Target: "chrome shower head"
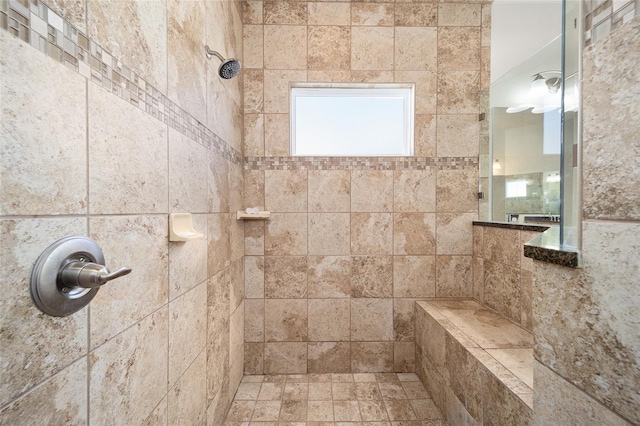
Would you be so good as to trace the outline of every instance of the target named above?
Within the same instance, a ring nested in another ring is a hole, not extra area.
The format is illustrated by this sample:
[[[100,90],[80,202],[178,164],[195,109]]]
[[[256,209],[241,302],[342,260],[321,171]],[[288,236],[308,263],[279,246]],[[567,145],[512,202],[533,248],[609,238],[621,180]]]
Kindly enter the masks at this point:
[[[218,69],[218,73],[221,78],[225,79],[229,79],[233,78],[238,75],[241,70],[241,63],[235,59],[231,58],[230,59],[226,59],[221,55],[217,52],[212,50],[206,44],[205,48],[205,52],[208,60],[213,56],[216,56],[222,62]]]

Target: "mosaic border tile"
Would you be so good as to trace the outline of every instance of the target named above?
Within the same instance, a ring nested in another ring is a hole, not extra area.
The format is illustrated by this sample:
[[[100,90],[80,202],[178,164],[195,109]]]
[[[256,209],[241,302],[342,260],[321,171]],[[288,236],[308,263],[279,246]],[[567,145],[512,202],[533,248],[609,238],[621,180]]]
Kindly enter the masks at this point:
[[[431,157],[246,157],[244,170],[426,170],[430,169],[445,170],[466,170],[478,168],[478,157],[441,157],[437,158]]]
[[[99,45],[57,14],[40,0],[0,0],[0,27],[14,36],[29,44],[51,58],[59,62],[160,121],[200,144],[216,150],[226,159],[240,166],[244,165],[244,159],[241,153],[229,145],[225,141],[133,71]]]
[[[584,0],[584,45],[588,46],[600,40],[610,33],[639,15],[640,7],[640,0]]]

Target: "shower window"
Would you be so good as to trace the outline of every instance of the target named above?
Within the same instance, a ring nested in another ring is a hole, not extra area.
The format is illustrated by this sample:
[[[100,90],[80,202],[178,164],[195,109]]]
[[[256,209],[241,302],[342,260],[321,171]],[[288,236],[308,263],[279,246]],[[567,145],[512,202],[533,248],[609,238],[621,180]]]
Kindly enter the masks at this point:
[[[324,87],[318,85],[308,86],[296,86],[291,89],[291,154],[296,156],[413,156],[414,86],[393,84],[381,85],[346,85],[332,84]]]

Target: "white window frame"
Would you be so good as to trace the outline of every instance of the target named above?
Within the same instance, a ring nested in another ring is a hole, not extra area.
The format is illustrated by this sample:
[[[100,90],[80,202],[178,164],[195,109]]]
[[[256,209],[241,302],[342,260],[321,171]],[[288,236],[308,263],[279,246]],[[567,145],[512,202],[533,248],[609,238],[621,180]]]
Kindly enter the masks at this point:
[[[296,83],[291,85],[290,92],[290,152],[292,156],[316,156],[320,157],[371,156],[379,157],[386,156],[393,156],[398,157],[414,155],[414,127],[415,105],[415,84],[368,84],[334,83]],[[403,122],[403,128],[402,153],[376,154],[338,154],[329,152],[320,154],[297,154],[296,149],[296,100],[297,96],[310,97],[343,97],[355,96],[362,97],[403,97],[403,107],[404,111]]]

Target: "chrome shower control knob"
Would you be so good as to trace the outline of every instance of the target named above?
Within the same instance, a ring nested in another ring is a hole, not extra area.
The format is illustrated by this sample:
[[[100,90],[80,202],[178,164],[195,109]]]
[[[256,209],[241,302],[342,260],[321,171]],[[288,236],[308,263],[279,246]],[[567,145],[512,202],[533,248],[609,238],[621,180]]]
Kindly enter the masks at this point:
[[[49,315],[61,317],[73,314],[88,304],[97,293],[100,287],[109,281],[129,274],[132,270],[126,267],[121,268],[113,272],[104,266],[105,260],[102,251],[95,242],[85,237],[65,237],[55,242],[45,249],[38,258],[33,268],[29,285],[31,297],[35,305],[43,312]]]
[[[98,288],[107,282],[125,275],[129,274],[132,270],[126,267],[121,268],[112,273],[105,266],[90,262],[86,262],[78,261],[67,264],[62,271],[60,278],[64,287]]]

